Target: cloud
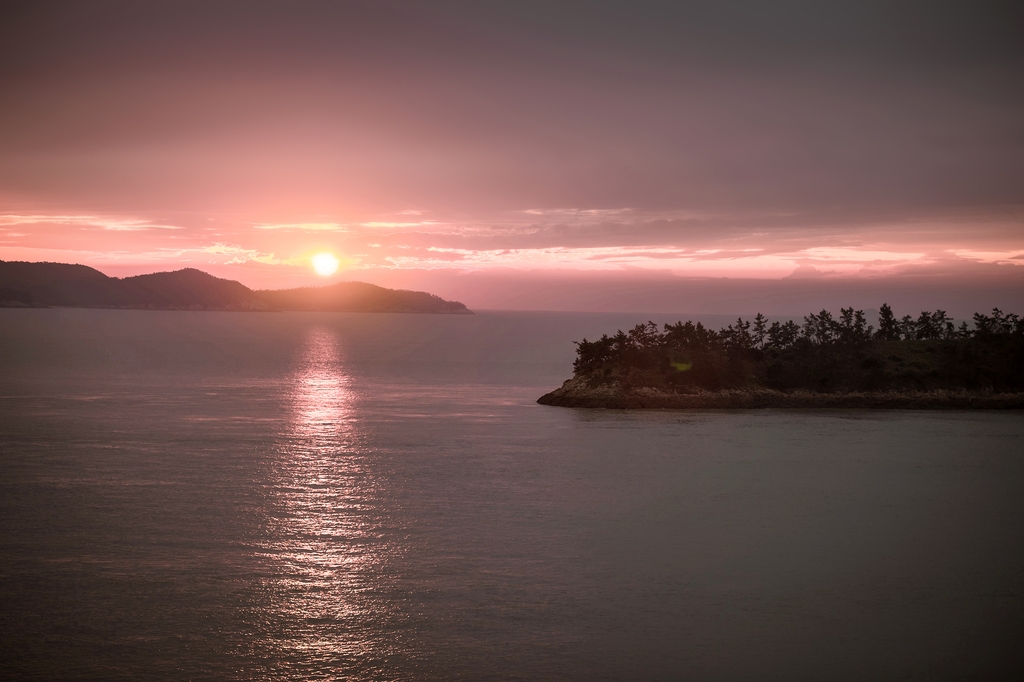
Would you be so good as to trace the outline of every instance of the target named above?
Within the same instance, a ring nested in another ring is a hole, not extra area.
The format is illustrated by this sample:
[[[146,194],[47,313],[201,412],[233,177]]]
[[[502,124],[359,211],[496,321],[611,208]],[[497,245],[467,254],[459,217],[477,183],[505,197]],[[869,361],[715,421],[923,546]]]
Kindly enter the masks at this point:
[[[144,219],[122,218],[87,215],[17,214],[1,214],[0,219],[0,225],[7,226],[36,225],[51,225],[72,226],[101,229],[111,231],[134,232],[152,230],[181,230],[181,226],[163,224]]]
[[[368,222],[360,223],[361,226],[371,228],[398,228],[417,227],[435,225],[439,223],[432,221],[408,222],[396,222],[372,221]]]
[[[223,256],[231,256],[230,260],[224,262],[230,265],[252,262],[274,265],[278,265],[283,264],[281,260],[275,257],[273,253],[264,253],[251,249],[246,249],[239,246],[218,243],[198,250],[202,253],[213,254]]]
[[[841,274],[834,271],[823,271],[813,266],[807,264],[803,264],[795,268],[793,272],[784,279],[816,279],[829,276],[835,276]]]
[[[368,233],[359,225],[349,230],[354,239],[387,245],[405,244],[484,251],[503,249],[585,248],[657,249],[731,253],[745,250],[779,254],[814,248],[849,251],[851,259],[859,261],[872,258],[865,252],[873,250],[883,254],[931,251],[988,245],[990,250],[1020,250],[1024,228],[1024,211],[978,211],[970,214],[922,215],[913,218],[889,214],[845,215],[840,219],[816,212],[706,212],[698,216],[675,211],[635,211],[590,217],[595,211],[574,210],[569,219],[561,211],[551,215],[509,214],[420,224],[374,223],[393,227]],[[835,259],[838,253],[828,256],[823,250],[813,256]]]
[[[265,223],[253,225],[254,229],[265,230],[311,231],[322,231],[343,232],[347,229],[345,225],[333,222],[311,223]]]
[[[302,264],[312,251],[329,251],[344,259],[349,269],[364,271],[507,268],[522,271],[541,269],[613,272],[634,269],[665,272],[675,276],[784,277],[811,273],[807,268],[843,276],[878,277],[904,267],[933,263],[974,261],[1023,265],[1022,214],[1013,209],[898,220],[886,215],[850,216],[831,222],[816,213],[730,211],[702,212],[574,208],[502,212],[493,216],[451,216],[421,221],[369,220],[346,222],[326,216],[316,221],[257,222],[220,215],[211,221],[204,214],[192,215],[176,230],[151,229],[168,223],[144,215],[108,217],[83,213],[8,212],[0,215],[0,228],[9,227],[3,246],[111,254],[102,260],[155,262],[216,256],[219,263],[284,267]]]
[[[547,209],[526,209],[521,212],[531,216],[558,217],[563,219],[568,217],[580,220],[593,220],[606,218],[612,216],[617,216],[631,212],[634,209],[626,208],[607,209],[597,208],[584,209],[574,208],[551,208]]]
[[[965,249],[956,249],[949,251],[959,258],[985,263],[1011,263],[1016,260],[1024,259],[1024,253],[984,251]]]

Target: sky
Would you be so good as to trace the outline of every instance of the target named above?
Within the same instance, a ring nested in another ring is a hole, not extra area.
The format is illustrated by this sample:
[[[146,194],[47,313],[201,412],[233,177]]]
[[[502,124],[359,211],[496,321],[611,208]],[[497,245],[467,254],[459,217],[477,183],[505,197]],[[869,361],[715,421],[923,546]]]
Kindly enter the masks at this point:
[[[884,300],[965,313],[1024,301],[1024,69],[1024,7],[1004,2],[548,2],[5,2],[0,10],[0,259],[84,263],[116,277],[192,266],[261,289],[354,280],[429,291],[480,308],[737,312],[805,312],[804,306],[877,306]],[[314,273],[309,259],[322,251],[337,255],[342,267],[328,279]]]

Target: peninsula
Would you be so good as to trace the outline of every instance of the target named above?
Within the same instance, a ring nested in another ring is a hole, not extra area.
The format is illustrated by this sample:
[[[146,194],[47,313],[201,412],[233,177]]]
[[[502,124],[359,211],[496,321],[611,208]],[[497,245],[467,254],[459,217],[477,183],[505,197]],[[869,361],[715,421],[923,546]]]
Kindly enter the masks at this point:
[[[0,307],[68,307],[172,310],[382,312],[471,314],[464,304],[424,292],[389,289],[362,282],[341,282],[321,287],[310,287],[282,290],[252,290],[236,281],[219,278],[193,268],[121,278],[111,277],[84,265],[0,261]]]
[[[975,313],[972,328],[965,322],[956,326],[943,310],[898,319],[888,305],[881,306],[877,330],[866,323],[864,312],[845,308],[836,319],[828,310],[805,317],[802,323],[769,321],[760,313],[751,321],[740,320],[718,331],[691,322],[667,324],[661,330],[652,321],[595,341],[579,340],[573,378],[536,401],[544,405],[630,409],[677,408],[861,407],[919,409],[1024,408],[1024,319],[995,309],[989,315]]]

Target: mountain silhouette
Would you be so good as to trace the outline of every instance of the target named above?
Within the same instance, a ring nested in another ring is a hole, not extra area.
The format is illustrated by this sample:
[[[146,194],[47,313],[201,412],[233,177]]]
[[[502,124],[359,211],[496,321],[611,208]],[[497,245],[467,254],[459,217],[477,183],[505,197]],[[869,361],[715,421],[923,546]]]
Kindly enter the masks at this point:
[[[468,309],[462,303],[445,300],[435,295],[424,292],[388,289],[363,282],[342,282],[322,287],[307,287],[283,290],[266,290],[254,292],[273,308],[284,310],[351,311],[370,312],[418,312],[441,313],[469,313]]]
[[[97,270],[83,265],[0,261],[0,307],[72,307],[174,310],[264,311],[285,310],[354,312],[470,313],[465,305],[424,292],[389,289],[361,282],[342,282],[322,287],[307,287],[283,290],[252,290],[236,281],[219,278],[193,268],[121,278],[109,277]]]

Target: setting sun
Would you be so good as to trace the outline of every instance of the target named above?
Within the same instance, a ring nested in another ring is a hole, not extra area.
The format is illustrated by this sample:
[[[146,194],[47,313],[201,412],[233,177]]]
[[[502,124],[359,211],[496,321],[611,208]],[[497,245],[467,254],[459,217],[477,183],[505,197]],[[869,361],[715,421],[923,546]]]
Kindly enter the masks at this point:
[[[339,264],[338,259],[333,255],[329,253],[321,253],[312,257],[312,261],[314,269],[320,276],[329,276],[337,271]]]

